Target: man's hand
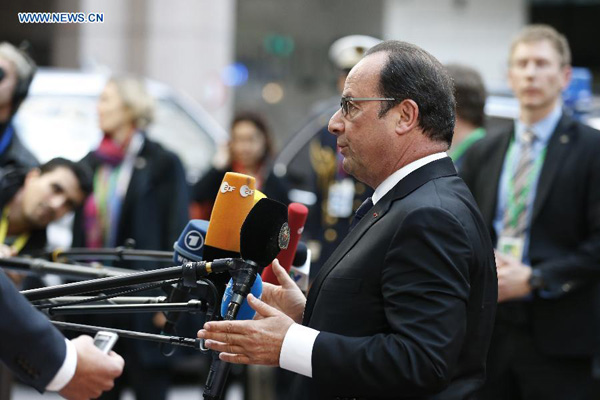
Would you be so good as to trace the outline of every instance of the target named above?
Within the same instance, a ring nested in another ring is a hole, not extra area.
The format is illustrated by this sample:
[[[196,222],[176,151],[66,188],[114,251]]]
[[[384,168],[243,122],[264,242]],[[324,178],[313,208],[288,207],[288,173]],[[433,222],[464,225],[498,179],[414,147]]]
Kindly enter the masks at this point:
[[[69,400],[85,400],[98,397],[105,391],[112,389],[114,385],[114,379],[121,375],[124,365],[124,361],[122,357],[112,351],[107,355],[103,354],[93,343],[93,339],[90,336],[82,335],[72,341],[77,351],[77,364],[75,375],[59,393],[63,397]]]
[[[0,258],[5,258],[15,256],[17,253],[12,247],[2,243],[0,243]]]
[[[249,305],[262,317],[258,320],[224,321],[206,323],[203,329],[198,332],[198,338],[206,339],[205,344],[210,349],[221,352],[218,357],[225,362],[244,364],[253,364],[273,366],[278,366],[281,349],[285,335],[290,327],[294,322],[290,317],[249,294],[247,298]]]
[[[524,264],[512,257],[496,252],[496,261],[498,281],[498,302],[521,298],[531,293],[532,290],[529,281],[531,274],[531,267]]]
[[[276,258],[272,264],[273,271],[281,286],[263,282],[263,291],[261,297],[262,301],[282,312],[291,318],[297,323],[301,323],[302,318],[306,302],[306,298],[300,289],[281,265]],[[259,319],[262,317],[257,313],[254,319]]]

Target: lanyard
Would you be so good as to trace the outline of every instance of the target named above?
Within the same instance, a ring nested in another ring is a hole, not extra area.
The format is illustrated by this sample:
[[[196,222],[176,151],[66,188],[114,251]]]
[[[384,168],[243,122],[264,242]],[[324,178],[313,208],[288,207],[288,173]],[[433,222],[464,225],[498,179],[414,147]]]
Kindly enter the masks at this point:
[[[481,139],[485,136],[485,130],[482,128],[477,128],[467,135],[467,137],[462,141],[452,150],[447,153],[455,163],[466,151],[469,148],[477,141]]]
[[[3,134],[0,132],[1,137],[0,142],[0,155],[3,154],[10,144],[13,136],[13,129],[11,124],[9,123],[6,127],[4,132]]]
[[[0,223],[0,242],[4,243],[7,235],[8,229],[8,211],[9,211],[8,207],[4,207]],[[23,249],[29,238],[30,234],[28,233],[24,233],[19,235],[13,243],[11,247],[18,253]]]
[[[536,159],[533,166],[530,171],[525,184],[520,193],[515,193],[514,182],[514,170],[509,180],[508,179],[507,196],[507,211],[509,214],[508,224],[513,228],[517,227],[519,217],[527,206],[533,184],[533,182],[539,174],[547,152],[547,147],[544,148]],[[513,167],[514,161],[514,141],[511,141],[509,152],[509,165]]]

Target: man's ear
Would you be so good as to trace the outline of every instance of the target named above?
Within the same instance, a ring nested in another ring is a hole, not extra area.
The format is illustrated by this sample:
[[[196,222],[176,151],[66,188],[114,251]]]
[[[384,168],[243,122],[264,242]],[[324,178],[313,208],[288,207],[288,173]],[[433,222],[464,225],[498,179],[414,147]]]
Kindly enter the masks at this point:
[[[419,113],[419,108],[415,101],[410,99],[406,99],[399,104],[395,107],[398,114],[398,118],[396,124],[396,133],[401,135],[409,132],[418,127]]]
[[[41,174],[41,172],[39,168],[32,168],[26,175],[24,185],[27,185],[29,181],[30,182],[38,178]]]

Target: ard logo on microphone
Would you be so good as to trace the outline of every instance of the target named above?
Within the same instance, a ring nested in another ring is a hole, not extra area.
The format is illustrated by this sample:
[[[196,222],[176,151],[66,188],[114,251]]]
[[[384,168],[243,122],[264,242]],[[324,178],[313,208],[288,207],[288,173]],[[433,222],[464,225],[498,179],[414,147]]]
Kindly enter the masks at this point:
[[[240,189],[240,195],[245,198],[246,197],[251,196],[254,194],[254,190],[250,189],[247,185],[243,185]]]
[[[198,250],[203,247],[204,241],[203,237],[200,232],[193,230],[187,233],[184,240],[185,245],[188,249],[193,251]]]
[[[224,181],[222,184],[220,189],[221,193],[233,192],[236,188],[235,186],[231,186],[227,183],[229,182]]]

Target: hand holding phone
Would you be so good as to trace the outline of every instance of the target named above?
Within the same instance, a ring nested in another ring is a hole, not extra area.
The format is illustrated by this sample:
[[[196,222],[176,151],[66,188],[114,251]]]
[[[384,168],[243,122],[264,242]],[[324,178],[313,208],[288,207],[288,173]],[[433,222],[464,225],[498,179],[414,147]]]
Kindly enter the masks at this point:
[[[111,350],[116,342],[118,338],[117,334],[113,332],[103,331],[98,331],[94,338],[94,345],[101,350],[104,354],[108,354]]]

